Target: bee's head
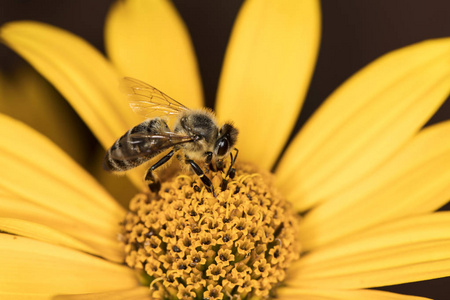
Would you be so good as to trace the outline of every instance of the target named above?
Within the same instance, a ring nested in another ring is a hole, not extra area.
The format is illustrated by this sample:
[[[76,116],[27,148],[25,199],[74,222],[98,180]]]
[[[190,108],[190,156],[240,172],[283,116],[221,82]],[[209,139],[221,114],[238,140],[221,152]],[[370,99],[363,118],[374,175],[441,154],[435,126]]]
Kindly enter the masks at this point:
[[[216,142],[215,141],[214,151],[214,155],[219,159],[220,159],[227,155],[233,148],[237,141],[238,130],[230,123],[225,123],[221,128],[219,132],[219,136]]]

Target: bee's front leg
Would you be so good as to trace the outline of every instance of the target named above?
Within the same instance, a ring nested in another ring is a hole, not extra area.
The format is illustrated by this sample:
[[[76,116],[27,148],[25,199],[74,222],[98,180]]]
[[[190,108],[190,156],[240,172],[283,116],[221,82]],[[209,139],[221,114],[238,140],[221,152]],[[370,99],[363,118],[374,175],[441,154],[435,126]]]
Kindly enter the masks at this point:
[[[226,178],[228,177],[232,179],[235,177],[235,173],[236,171],[234,167],[233,167],[236,161],[239,151],[237,148],[234,148],[235,152],[235,156],[233,157],[232,153],[230,151],[230,165],[228,170],[226,174]]]
[[[228,178],[233,179],[235,176],[236,169],[233,167],[236,161],[237,156],[239,151],[238,150],[237,148],[234,148],[235,152],[235,156],[233,157],[232,153],[230,151],[230,165],[227,172],[226,173],[225,177],[222,181],[221,187],[223,191],[224,190],[227,188],[228,182]]]
[[[208,171],[210,170],[214,172],[217,172],[216,166],[214,165],[212,160],[213,156],[213,153],[211,152],[206,152],[205,155],[205,164],[209,167],[206,167],[206,173],[210,172]]]
[[[206,176],[201,168],[192,160],[186,157],[185,162],[186,164],[190,165],[194,172],[197,174],[204,184],[208,191],[212,193],[215,198],[216,196],[216,194],[215,194],[213,185],[210,179]]]
[[[156,193],[160,190],[161,186],[161,184],[158,178],[154,176],[153,171],[157,168],[168,162],[175,152],[175,150],[171,150],[168,154],[163,157],[157,162],[148,169],[144,178],[145,181],[152,192]]]

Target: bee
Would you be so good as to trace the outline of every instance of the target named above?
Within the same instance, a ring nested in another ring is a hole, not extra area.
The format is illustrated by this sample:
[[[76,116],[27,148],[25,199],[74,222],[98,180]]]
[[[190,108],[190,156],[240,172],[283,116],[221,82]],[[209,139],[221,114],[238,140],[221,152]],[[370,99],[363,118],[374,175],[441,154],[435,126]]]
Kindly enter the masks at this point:
[[[231,162],[225,177],[234,177],[234,170],[233,166],[236,160],[238,151],[235,147],[239,130],[229,121],[219,128],[214,113],[205,109],[192,110],[148,84],[133,78],[126,77],[122,80],[122,85],[128,97],[129,103],[134,112],[144,116],[146,120],[129,130],[115,142],[105,155],[103,166],[106,171],[115,172],[120,172],[132,169],[167,151],[169,151],[148,169],[145,175],[144,180],[152,192],[158,192],[161,186],[159,179],[154,171],[171,160],[174,156],[185,166],[199,176],[207,189],[215,195],[213,185],[198,162],[212,170],[223,170],[224,159],[230,156]],[[168,123],[169,119],[173,120],[173,130],[170,129]],[[236,155],[231,154],[234,148]]]

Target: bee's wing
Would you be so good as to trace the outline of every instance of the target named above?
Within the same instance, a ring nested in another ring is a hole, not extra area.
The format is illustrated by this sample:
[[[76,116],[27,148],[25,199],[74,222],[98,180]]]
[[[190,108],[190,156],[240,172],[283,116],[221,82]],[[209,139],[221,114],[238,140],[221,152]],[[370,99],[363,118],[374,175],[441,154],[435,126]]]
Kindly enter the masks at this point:
[[[111,158],[121,160],[126,160],[135,159],[141,157],[146,157],[149,159],[162,152],[163,151],[180,144],[192,142],[195,140],[192,137],[171,132],[160,132],[162,133],[153,134],[133,133],[128,135],[126,142],[128,146],[119,148],[110,149]]]
[[[127,95],[130,106],[134,112],[143,116],[146,118],[153,118],[153,117],[166,115],[170,117],[183,111],[190,110],[187,107],[150,85],[134,78],[124,77],[121,83],[121,88]]]

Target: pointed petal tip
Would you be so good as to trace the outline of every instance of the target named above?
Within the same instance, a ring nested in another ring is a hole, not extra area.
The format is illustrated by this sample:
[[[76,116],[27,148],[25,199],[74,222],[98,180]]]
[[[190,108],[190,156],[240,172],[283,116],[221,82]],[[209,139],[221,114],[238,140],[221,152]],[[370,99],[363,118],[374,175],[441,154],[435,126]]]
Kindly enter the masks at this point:
[[[446,99],[449,93],[450,53],[450,37],[428,40],[393,51],[377,59],[356,73],[333,92],[302,129],[289,146],[277,169],[277,181],[286,194],[297,202],[296,206],[303,211],[329,198],[332,194],[369,174],[396,151],[422,127]]]
[[[233,28],[232,34],[228,45],[220,80],[217,96],[217,112],[220,119],[233,119],[241,130],[238,146],[242,151],[243,159],[256,163],[269,170],[277,158],[291,131],[300,109],[315,65],[320,37],[320,10],[318,1],[286,1],[248,1],[243,4]],[[253,120],[258,122],[249,122],[248,112],[251,112]]]
[[[194,49],[187,28],[175,7],[170,1],[117,1],[111,8],[108,14],[105,27],[105,45],[108,55],[120,71],[126,76],[132,76],[155,86],[176,99],[181,101],[189,107],[197,108],[202,106],[203,100],[201,82]]]

